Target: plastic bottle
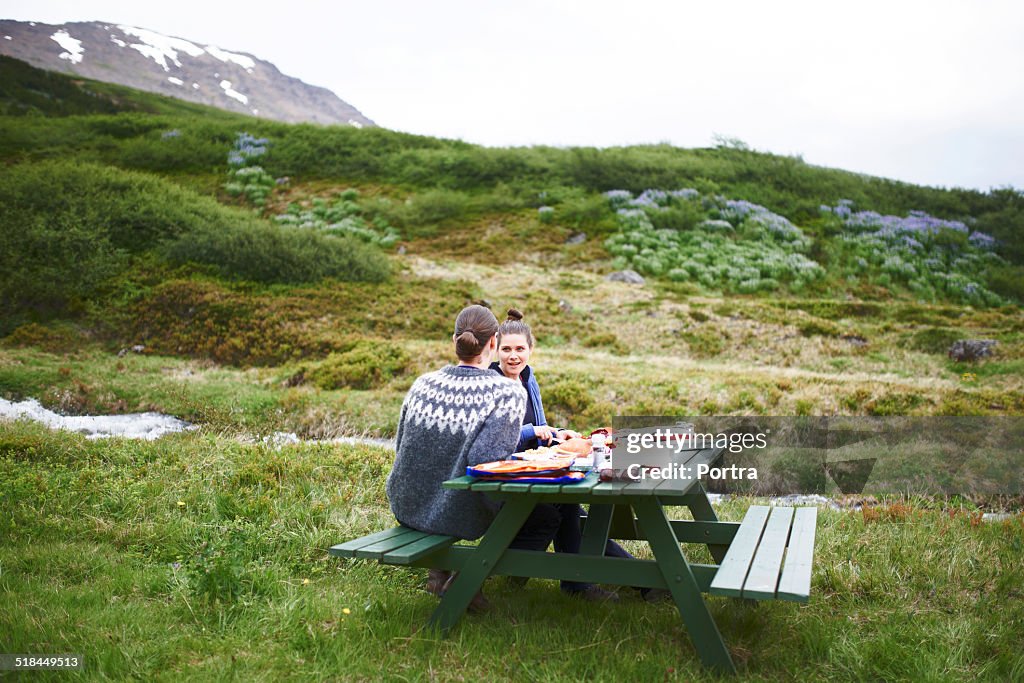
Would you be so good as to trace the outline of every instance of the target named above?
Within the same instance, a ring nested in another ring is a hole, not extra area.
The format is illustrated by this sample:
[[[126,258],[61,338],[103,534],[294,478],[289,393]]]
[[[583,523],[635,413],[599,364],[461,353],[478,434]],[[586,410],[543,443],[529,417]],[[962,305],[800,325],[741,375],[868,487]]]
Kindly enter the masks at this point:
[[[606,445],[606,438],[604,434],[598,433],[591,436],[593,464],[595,470],[598,471],[611,468],[611,463],[610,458],[611,454],[610,450]]]

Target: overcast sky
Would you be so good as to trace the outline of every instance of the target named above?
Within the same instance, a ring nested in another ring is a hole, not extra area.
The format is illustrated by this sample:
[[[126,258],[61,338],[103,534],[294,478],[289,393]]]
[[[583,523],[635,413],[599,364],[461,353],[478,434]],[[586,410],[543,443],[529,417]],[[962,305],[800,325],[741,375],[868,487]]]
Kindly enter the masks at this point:
[[[497,146],[538,144],[604,146],[665,142],[684,147],[710,146],[715,134],[741,139],[754,149],[802,156],[806,162],[930,185],[986,189],[1010,185],[1024,190],[1024,1],[856,1],[702,2],[464,2],[446,1],[359,2],[292,0],[270,4],[179,0],[170,4],[98,0],[5,0],[0,17],[51,23],[91,20],[133,25],[270,60],[284,73],[330,89],[383,127]]]

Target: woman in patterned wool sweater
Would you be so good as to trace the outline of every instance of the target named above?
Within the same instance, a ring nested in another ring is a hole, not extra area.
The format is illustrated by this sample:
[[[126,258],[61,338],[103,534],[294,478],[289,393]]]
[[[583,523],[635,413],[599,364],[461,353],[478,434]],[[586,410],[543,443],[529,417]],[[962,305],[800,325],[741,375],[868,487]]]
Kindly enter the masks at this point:
[[[456,320],[453,340],[459,363],[418,377],[403,402],[396,439],[396,459],[385,486],[392,511],[401,524],[428,533],[450,535],[469,540],[481,537],[495,518],[499,505],[478,492],[443,489],[442,482],[465,474],[466,467],[498,459],[515,451],[528,396],[520,383],[503,378],[487,368],[496,346],[497,320],[489,309],[475,304],[462,310]],[[562,517],[551,505],[538,505],[509,547],[514,549],[545,550],[556,534]],[[440,570],[431,570],[426,590],[441,595],[451,575]],[[471,607],[484,608],[487,602],[479,594]]]

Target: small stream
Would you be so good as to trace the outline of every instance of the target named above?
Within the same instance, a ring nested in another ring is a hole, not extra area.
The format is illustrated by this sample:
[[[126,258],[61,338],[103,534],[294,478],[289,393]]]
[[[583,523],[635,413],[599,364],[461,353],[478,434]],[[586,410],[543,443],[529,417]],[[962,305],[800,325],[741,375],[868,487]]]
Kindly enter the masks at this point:
[[[172,416],[152,412],[105,416],[64,416],[44,408],[38,401],[31,399],[16,403],[0,398],[0,418],[33,420],[54,429],[60,429],[80,433],[91,439],[119,437],[148,440],[155,440],[167,434],[196,429],[195,426]]]

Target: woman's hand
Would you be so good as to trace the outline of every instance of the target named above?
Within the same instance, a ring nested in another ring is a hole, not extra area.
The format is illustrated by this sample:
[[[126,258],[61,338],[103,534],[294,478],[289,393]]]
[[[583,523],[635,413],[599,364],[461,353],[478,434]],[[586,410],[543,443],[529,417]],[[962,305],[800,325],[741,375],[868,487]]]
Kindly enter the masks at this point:
[[[579,438],[581,434],[572,430],[564,429],[556,429],[554,432],[554,438],[560,441],[564,441],[573,438]]]
[[[552,438],[556,438],[556,430],[547,425],[535,425],[534,428],[535,435],[537,439],[546,443],[551,443]]]

